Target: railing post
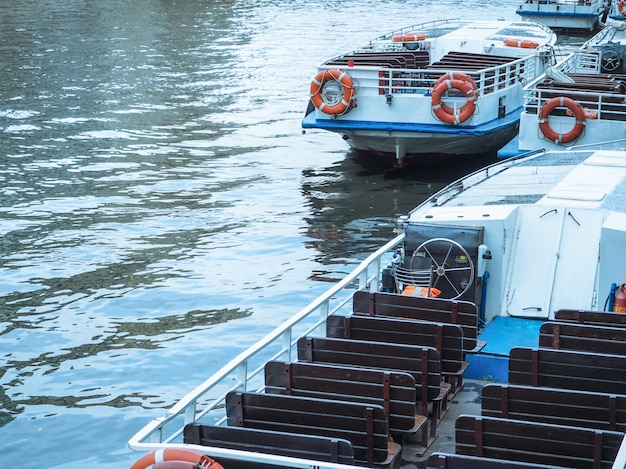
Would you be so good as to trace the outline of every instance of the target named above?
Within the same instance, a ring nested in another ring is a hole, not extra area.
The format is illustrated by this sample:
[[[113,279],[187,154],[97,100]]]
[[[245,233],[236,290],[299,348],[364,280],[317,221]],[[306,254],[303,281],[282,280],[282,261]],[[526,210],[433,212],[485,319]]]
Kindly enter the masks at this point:
[[[247,372],[248,362],[249,361],[245,360],[238,366],[237,371],[238,381],[239,383],[242,387],[243,392],[244,392],[248,391],[247,386]]]
[[[282,337],[282,347],[283,351],[282,356],[284,361],[291,362],[292,360],[292,349],[291,345],[292,335],[292,328],[288,328],[283,334]]]
[[[195,420],[196,409],[196,405],[197,401],[193,401],[185,410],[184,416],[184,420],[185,424],[193,423]]]
[[[329,304],[330,298],[327,298],[319,307],[321,324],[318,328],[318,333],[321,337],[326,335],[326,320],[328,317],[330,309],[330,305]]]

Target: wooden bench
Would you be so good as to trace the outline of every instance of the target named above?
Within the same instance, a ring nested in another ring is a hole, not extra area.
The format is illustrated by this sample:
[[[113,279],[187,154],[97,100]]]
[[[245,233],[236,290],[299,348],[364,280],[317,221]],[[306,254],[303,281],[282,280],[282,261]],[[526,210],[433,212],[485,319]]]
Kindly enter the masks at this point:
[[[621,432],[565,426],[518,420],[462,415],[455,422],[455,453],[465,455],[501,459],[582,469],[610,469],[615,459],[624,436]]]
[[[376,405],[272,394],[233,391],[227,394],[226,401],[227,422],[229,426],[260,429],[295,434],[314,435],[348,440],[353,444],[355,464],[364,466],[385,468],[392,467],[401,456],[401,446],[389,438],[388,423],[384,408]]]
[[[619,355],[626,355],[626,328],[597,326],[562,322],[548,322],[541,325],[539,340],[539,347],[548,348],[580,351]]]
[[[579,310],[562,309],[555,312],[555,320],[561,322],[565,321],[572,322],[577,322],[582,324],[597,325],[602,325],[614,327],[626,327],[626,314],[622,313]]]
[[[621,394],[626,394],[626,356],[538,348],[514,347],[509,353],[509,369],[508,380],[510,384],[571,389],[585,391]]]
[[[477,306],[472,302],[443,299],[416,297],[393,293],[358,291],[353,294],[353,312],[358,314],[409,319],[459,325],[463,331],[463,344],[465,352],[475,352],[481,349],[485,344],[477,342],[477,335],[479,319]]]
[[[270,393],[355,402],[376,404],[384,407],[389,423],[389,431],[397,442],[402,443],[404,436],[415,434],[427,424],[426,416],[416,414],[416,387],[414,377],[408,373],[353,367],[301,362],[291,363],[272,361],[265,364],[265,392]]]
[[[348,465],[354,465],[354,450],[352,445],[348,440],[328,437],[289,433],[240,427],[209,425],[189,424],[184,427],[184,443],[266,454],[280,456],[291,457],[338,463]],[[248,461],[238,461],[226,458],[220,458],[220,463],[230,469],[251,467]],[[268,469],[278,467],[270,464],[255,464],[256,468]]]
[[[443,377],[451,386],[451,395],[455,395],[462,386],[462,377],[468,363],[464,360],[463,339],[463,332],[460,326],[453,324],[447,324],[392,318],[363,316],[355,315],[348,316],[330,315],[327,320],[327,336],[339,338],[433,347],[439,352],[441,359],[441,368]]]
[[[626,396],[622,395],[552,388],[499,384],[490,383],[482,388],[481,415],[489,417],[493,417],[522,420],[529,420],[542,423],[548,423],[615,431],[626,432]]]
[[[375,342],[368,342],[344,339],[315,337],[302,337],[297,342],[298,359],[310,363],[321,363],[352,366],[406,372],[414,377],[416,385],[416,398],[419,403],[417,411],[422,416],[430,417],[430,440],[425,425],[423,429],[421,444],[424,450],[429,446],[436,434],[437,424],[445,409],[449,387],[442,387],[441,376],[441,366],[439,354],[434,348]]]
[[[425,469],[555,469],[554,466],[505,460],[500,459],[484,458],[473,456],[455,454],[437,453],[433,453],[427,460]]]

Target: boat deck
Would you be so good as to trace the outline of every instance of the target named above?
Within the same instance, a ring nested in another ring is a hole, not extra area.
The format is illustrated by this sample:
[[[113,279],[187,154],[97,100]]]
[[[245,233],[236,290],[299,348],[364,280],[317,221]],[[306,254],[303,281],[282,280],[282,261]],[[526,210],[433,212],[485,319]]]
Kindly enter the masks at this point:
[[[614,151],[599,152],[591,158],[593,151],[574,151],[557,154],[540,152],[534,157],[520,162],[510,159],[510,165],[500,165],[478,171],[461,185],[450,187],[449,193],[441,192],[432,202],[433,206],[442,208],[465,207],[473,207],[518,204],[532,204],[551,197],[553,203],[564,206],[573,204],[577,206],[583,203],[590,207],[617,211],[623,213],[626,206],[626,185],[620,183],[626,175],[626,160],[624,152]]]

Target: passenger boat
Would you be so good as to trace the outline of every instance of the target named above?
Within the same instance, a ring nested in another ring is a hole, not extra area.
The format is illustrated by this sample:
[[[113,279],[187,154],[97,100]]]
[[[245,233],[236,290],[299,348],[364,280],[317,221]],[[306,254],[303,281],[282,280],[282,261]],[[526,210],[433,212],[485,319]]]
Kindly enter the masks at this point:
[[[610,20],[600,32],[555,66],[525,87],[524,108],[520,118],[519,136],[498,152],[501,158],[521,152],[543,148],[548,149],[578,148],[583,149],[626,149],[626,71],[624,63],[626,59],[626,22]]]
[[[556,36],[549,28],[533,22],[495,21],[465,21],[456,19],[436,21],[407,27],[374,39],[364,46],[327,61],[320,66],[310,86],[310,101],[302,122],[303,129],[322,129],[338,133],[359,153],[396,166],[402,166],[410,159],[426,161],[428,156],[461,155],[495,152],[516,134],[523,101],[522,86],[537,76],[553,63]]]
[[[622,21],[626,19],[626,0],[611,0],[610,5],[609,14],[609,18]]]
[[[610,8],[610,0],[525,0],[515,12],[524,19],[535,21],[543,24],[553,29],[593,31],[599,24],[601,20],[605,20]]]
[[[150,422],[128,441],[132,450],[148,452],[133,469],[143,469],[154,461],[192,460],[196,451],[220,465],[201,464],[197,467],[250,468],[284,467],[337,469],[357,466],[405,468],[492,468],[509,469],[559,467],[623,469],[626,465],[626,313],[626,264],[620,256],[626,243],[626,151],[595,151],[535,152],[501,161],[468,175],[441,190],[398,221],[398,235],[366,258],[352,273],[186,395],[164,415]]]

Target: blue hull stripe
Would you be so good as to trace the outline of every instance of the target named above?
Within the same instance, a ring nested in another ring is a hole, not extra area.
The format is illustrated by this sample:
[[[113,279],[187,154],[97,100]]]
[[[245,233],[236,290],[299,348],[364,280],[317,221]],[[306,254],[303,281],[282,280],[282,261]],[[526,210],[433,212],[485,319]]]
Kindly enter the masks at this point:
[[[312,119],[311,115],[306,117],[302,122],[302,128],[309,129],[321,129],[338,132],[345,131],[369,131],[400,132],[426,133],[443,134],[450,134],[472,136],[482,136],[505,129],[518,124],[521,113],[521,108],[520,111],[509,115],[501,119],[495,119],[487,123],[476,126],[458,126],[443,124],[396,123],[387,122],[367,121],[340,120],[334,119]]]

